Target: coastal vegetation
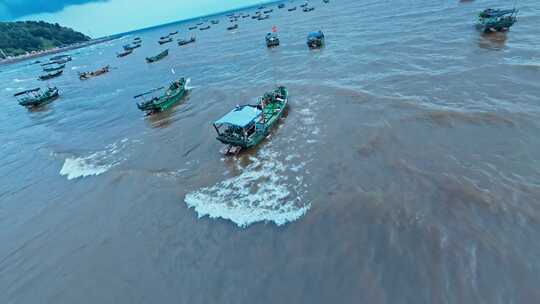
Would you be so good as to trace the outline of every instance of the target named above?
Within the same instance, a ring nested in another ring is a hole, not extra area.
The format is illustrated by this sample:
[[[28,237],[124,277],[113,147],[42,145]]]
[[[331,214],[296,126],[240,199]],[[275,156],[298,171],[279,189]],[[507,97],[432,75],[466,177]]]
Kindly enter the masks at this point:
[[[20,21],[16,22],[0,22],[0,58],[5,57],[23,55],[27,53],[37,52],[90,40],[91,38],[70,28],[64,27],[57,23],[53,24],[42,21]]]

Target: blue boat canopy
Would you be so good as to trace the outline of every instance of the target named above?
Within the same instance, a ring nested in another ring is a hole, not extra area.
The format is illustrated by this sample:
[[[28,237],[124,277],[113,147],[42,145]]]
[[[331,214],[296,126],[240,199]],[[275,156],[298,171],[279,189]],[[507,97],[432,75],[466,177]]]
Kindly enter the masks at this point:
[[[238,107],[227,114],[217,121],[216,120],[215,125],[220,125],[227,124],[236,126],[244,128],[250,124],[259,117],[262,115],[262,111],[257,108],[252,106],[247,105],[245,106]]]
[[[481,13],[481,17],[486,18],[491,18],[500,17],[511,14],[517,13],[517,10],[515,9],[499,10],[501,9],[486,9]]]
[[[320,39],[324,36],[322,32],[320,31],[316,32],[312,32],[308,34],[308,39]]]

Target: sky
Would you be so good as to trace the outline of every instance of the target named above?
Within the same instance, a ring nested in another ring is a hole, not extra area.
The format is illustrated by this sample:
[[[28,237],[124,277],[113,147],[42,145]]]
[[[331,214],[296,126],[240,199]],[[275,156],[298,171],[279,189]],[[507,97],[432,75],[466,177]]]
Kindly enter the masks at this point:
[[[29,20],[42,20],[48,22],[57,23],[74,29],[95,38],[121,33],[186,19],[253,5],[269,1],[259,0],[0,0],[0,21]]]

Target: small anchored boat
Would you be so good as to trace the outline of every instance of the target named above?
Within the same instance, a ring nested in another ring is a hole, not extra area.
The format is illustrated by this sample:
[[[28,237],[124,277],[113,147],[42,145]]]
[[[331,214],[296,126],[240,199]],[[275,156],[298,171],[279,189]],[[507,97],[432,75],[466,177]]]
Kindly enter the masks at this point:
[[[269,19],[270,17],[270,15],[266,15],[258,17],[259,22],[261,20]]]
[[[274,47],[279,46],[280,42],[279,38],[276,33],[268,33],[265,38],[267,47],[270,48]]]
[[[492,32],[507,31],[516,23],[518,10],[516,9],[501,10],[499,9],[486,9],[479,14],[478,20],[477,27],[484,32]]]
[[[63,70],[65,68],[65,64],[60,64],[62,65],[58,65],[53,67],[44,67],[43,70],[45,72],[52,72],[60,70]]]
[[[168,56],[169,50],[167,49],[155,56],[149,57],[146,58],[147,63],[151,63],[156,62]]]
[[[159,44],[161,45],[172,42],[174,40],[170,37],[168,37],[164,39],[163,38],[158,41]]]
[[[137,103],[137,107],[148,114],[153,114],[159,112],[164,111],[168,109],[181,100],[185,95],[187,91],[185,78],[181,78],[173,82],[170,85],[167,89],[162,95],[153,97],[149,100],[144,100],[143,102]],[[164,87],[160,87],[138,95],[133,97],[136,99],[140,98],[144,98],[156,92],[158,92],[164,89]]]
[[[133,49],[130,49],[119,53],[117,53],[117,57],[119,58],[127,56],[133,53]]]
[[[128,44],[123,46],[123,49],[126,51],[133,50],[137,48],[141,47],[141,42],[138,43],[130,44]]]
[[[207,25],[207,26],[199,28],[199,30],[203,31],[206,30],[210,29],[211,28],[210,25]]]
[[[248,149],[257,145],[268,136],[271,130],[277,123],[282,116],[288,104],[288,91],[285,87],[281,86],[272,91],[264,94],[255,105],[248,105],[238,106],[233,110],[225,115],[214,123],[213,125],[217,133],[217,140],[228,146],[225,151],[226,155],[232,151],[238,151],[241,149]]]
[[[47,104],[51,102],[59,97],[59,90],[55,87],[49,87],[45,92],[41,93],[41,88],[37,88],[17,93],[13,96],[18,100],[20,106],[24,106],[30,108],[38,107]]]
[[[192,26],[187,29],[191,30],[194,30],[198,28],[198,26]]]
[[[193,43],[197,40],[196,39],[193,35],[191,38],[187,40],[183,39],[179,39],[178,41],[178,45],[181,46],[186,45],[192,43]]]
[[[296,5],[295,7],[289,8],[288,11],[290,12],[298,10],[297,9]]]
[[[238,24],[234,24],[234,25],[227,27],[227,30],[230,30],[228,31],[238,29]]]
[[[316,9],[313,7],[304,7],[303,10],[305,12],[310,12]]]
[[[305,2],[301,5],[299,6],[303,8],[308,6],[308,2]]]
[[[178,31],[174,31],[174,32],[169,33],[169,37],[170,36],[178,34]]]
[[[281,9],[285,7],[285,4],[282,3],[278,5],[278,8]]]
[[[309,48],[313,49],[320,48],[324,45],[325,41],[325,37],[322,31],[317,31],[319,32],[313,32],[308,35],[307,40],[307,44]]]
[[[271,9],[263,11],[264,14],[269,14],[273,12],[273,9]]]
[[[63,74],[63,70],[57,70],[59,71],[49,73],[45,75],[39,76],[39,80],[43,81],[58,77],[62,75]]]
[[[219,24],[219,20],[212,20],[211,23],[215,25],[218,24]]]
[[[79,79],[82,80],[87,80],[104,74],[109,72],[110,70],[110,66],[108,65],[104,67],[92,72],[83,72],[79,73]]]

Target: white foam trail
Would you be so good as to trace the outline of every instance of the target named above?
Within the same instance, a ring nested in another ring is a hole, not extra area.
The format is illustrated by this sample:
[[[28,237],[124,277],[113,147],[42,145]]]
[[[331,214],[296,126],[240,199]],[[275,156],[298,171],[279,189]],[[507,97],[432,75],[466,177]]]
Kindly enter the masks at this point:
[[[105,173],[111,168],[121,163],[125,159],[118,158],[116,155],[121,152],[127,142],[127,139],[122,139],[119,144],[114,143],[106,147],[105,150],[93,153],[87,156],[79,157],[70,157],[66,158],[60,171],[60,175],[66,176],[69,181],[77,178],[82,178],[90,176],[96,176]]]
[[[195,88],[195,86],[190,86],[191,82],[191,78],[187,78],[186,81],[186,82],[185,86],[187,90],[191,90]]]
[[[197,213],[199,218],[207,216],[214,219],[219,218],[230,220],[240,227],[246,227],[257,222],[272,222],[280,226],[296,220],[303,216],[310,208],[312,204],[303,204],[301,191],[303,178],[293,178],[289,180],[285,165],[277,159],[278,153],[272,152],[261,152],[261,157],[251,160],[254,162],[241,170],[241,174],[218,183],[216,185],[193,192],[186,195],[185,201],[189,208],[193,208]]]

